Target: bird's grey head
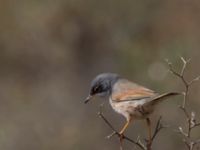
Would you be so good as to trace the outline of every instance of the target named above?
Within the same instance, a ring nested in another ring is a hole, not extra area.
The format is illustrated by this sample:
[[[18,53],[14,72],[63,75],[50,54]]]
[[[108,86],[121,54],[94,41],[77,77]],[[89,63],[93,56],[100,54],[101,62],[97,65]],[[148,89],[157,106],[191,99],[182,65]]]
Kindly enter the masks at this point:
[[[108,96],[111,94],[113,84],[121,77],[117,74],[111,73],[103,73],[98,75],[92,80],[89,95],[86,99],[85,102],[86,104],[93,96],[97,95],[101,97]]]

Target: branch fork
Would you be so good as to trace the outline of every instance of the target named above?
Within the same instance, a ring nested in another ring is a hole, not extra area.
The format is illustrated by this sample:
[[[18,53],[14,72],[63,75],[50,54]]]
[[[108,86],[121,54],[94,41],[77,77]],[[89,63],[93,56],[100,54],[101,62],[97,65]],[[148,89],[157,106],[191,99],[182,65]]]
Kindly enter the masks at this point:
[[[188,99],[189,90],[192,84],[193,84],[200,80],[200,76],[198,76],[190,81],[186,80],[185,75],[185,73],[187,66],[191,59],[189,59],[187,60],[182,57],[180,57],[181,60],[183,64],[180,72],[176,71],[173,67],[173,64],[167,60],[166,61],[168,65],[169,69],[170,72],[181,80],[185,88],[186,89],[182,92],[183,96],[183,101],[181,106],[179,106],[179,108],[183,113],[184,114],[187,125],[187,129],[185,131],[182,126],[179,126],[177,131],[176,129],[176,133],[177,132],[183,136],[183,141],[186,146],[188,150],[194,150],[195,146],[200,143],[200,138],[195,140],[192,140],[191,135],[192,130],[197,127],[200,126],[200,122],[197,123],[196,118],[195,112],[189,112],[186,107],[187,97]],[[103,104],[101,104],[100,107],[98,114],[98,115],[110,128],[113,132],[113,133],[108,136],[107,135],[107,139],[111,139],[114,135],[117,135],[119,137],[120,141],[120,150],[123,150],[122,141],[123,140],[125,140],[133,144],[142,150],[151,150],[152,144],[159,132],[164,128],[166,128],[166,126],[163,126],[162,122],[161,124],[162,117],[159,118],[156,124],[156,126],[154,130],[154,132],[151,138],[151,140],[150,144],[148,140],[144,140],[147,142],[145,144],[141,141],[139,135],[138,138],[136,140],[132,140],[132,139],[123,134],[120,134],[106,118],[103,114],[102,107],[103,109]]]
[[[187,128],[185,132],[181,126],[180,125],[176,132],[177,132],[183,136],[183,141],[186,146],[188,150],[194,150],[195,144],[196,146],[199,142],[200,144],[200,139],[194,140],[192,140],[191,135],[192,129],[196,128],[196,127],[200,126],[200,121],[198,124],[196,121],[196,117],[195,112],[192,111],[191,113],[187,110],[186,105],[187,97],[188,99],[189,90],[191,86],[191,85],[200,80],[200,76],[198,76],[190,81],[188,81],[186,80],[184,74],[185,76],[185,71],[187,66],[191,59],[189,59],[187,60],[182,57],[181,56],[181,60],[183,64],[182,68],[180,73],[175,70],[174,69],[172,63],[167,60],[167,63],[169,67],[169,70],[172,74],[176,76],[182,81],[185,88],[185,90],[183,93],[183,99],[182,106],[179,106],[179,107],[182,111],[185,117],[186,122],[187,124]]]
[[[103,108],[104,103],[100,105],[100,109],[99,110],[98,115],[110,128],[113,132],[105,138],[110,139],[115,135],[117,135],[119,137],[120,141],[120,150],[123,150],[122,144],[122,140],[125,140],[135,145],[142,150],[151,150],[151,147],[153,142],[160,131],[164,128],[165,128],[164,124],[163,126],[161,122],[162,117],[159,117],[159,118],[156,125],[153,135],[151,139],[151,141],[150,145],[148,140],[144,140],[146,141],[146,144],[145,144],[141,141],[139,135],[136,140],[134,140],[130,138],[123,134],[121,135],[113,126],[106,118],[103,114],[102,108]]]

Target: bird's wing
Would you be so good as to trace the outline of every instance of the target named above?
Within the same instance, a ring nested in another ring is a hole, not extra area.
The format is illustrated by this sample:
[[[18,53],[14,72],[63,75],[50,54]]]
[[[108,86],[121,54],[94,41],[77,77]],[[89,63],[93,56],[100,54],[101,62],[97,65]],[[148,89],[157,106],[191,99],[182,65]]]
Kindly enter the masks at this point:
[[[165,93],[154,97],[149,99],[147,103],[144,104],[144,107],[146,104],[146,106],[150,105],[154,105],[164,100],[169,98],[170,97],[178,95],[182,95],[182,93],[174,92],[168,92],[170,93]]]
[[[131,82],[127,80],[122,80],[120,81],[114,85],[111,98],[112,98],[113,101],[121,102],[124,101],[130,101],[144,99],[155,97],[158,94],[153,91],[149,89],[144,87]]]

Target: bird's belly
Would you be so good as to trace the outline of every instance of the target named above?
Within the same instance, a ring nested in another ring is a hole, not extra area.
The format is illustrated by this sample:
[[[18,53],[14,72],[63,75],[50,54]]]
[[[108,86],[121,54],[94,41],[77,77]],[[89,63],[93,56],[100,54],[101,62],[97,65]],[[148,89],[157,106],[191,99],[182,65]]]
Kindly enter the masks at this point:
[[[143,119],[147,117],[149,117],[147,116],[153,112],[153,106],[150,106],[143,108],[143,106],[142,106],[145,102],[145,100],[133,101],[115,102],[110,99],[110,103],[112,107],[117,113],[122,114],[126,119],[130,119],[128,118],[132,117],[136,119]]]

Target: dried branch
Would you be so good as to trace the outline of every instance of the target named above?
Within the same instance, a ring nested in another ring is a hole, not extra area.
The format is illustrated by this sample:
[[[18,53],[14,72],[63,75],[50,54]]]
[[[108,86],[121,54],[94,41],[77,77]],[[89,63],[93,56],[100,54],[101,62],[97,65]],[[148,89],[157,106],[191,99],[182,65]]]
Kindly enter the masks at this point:
[[[152,137],[151,141],[154,141],[155,138],[158,134],[164,127],[161,123],[161,121],[162,117],[160,116],[157,122],[155,130]]]
[[[183,101],[182,106],[179,107],[183,112],[187,122],[187,129],[185,132],[181,126],[180,126],[178,131],[177,132],[181,134],[183,137],[183,141],[186,146],[188,149],[189,150],[193,150],[195,145],[199,143],[200,139],[198,139],[195,141],[191,139],[191,133],[193,128],[200,126],[200,123],[197,123],[196,121],[196,117],[194,112],[192,110],[191,114],[187,109],[186,107],[186,103],[188,96],[189,90],[191,85],[197,81],[199,81],[200,80],[200,76],[199,76],[195,78],[190,81],[188,81],[186,80],[184,74],[185,76],[185,71],[188,64],[190,60],[186,60],[182,57],[181,56],[181,60],[183,64],[182,68],[180,73],[173,69],[172,63],[170,63],[167,59],[167,63],[169,67],[169,71],[174,75],[176,76],[182,81],[185,88],[185,91],[183,93]]]
[[[200,122],[197,123],[195,114],[192,110],[191,114],[188,110],[187,111],[186,104],[188,96],[189,90],[192,84],[199,80],[200,80],[200,76],[199,76],[195,78],[190,81],[187,81],[185,77],[185,72],[188,64],[190,60],[186,60],[182,57],[181,56],[181,60],[183,64],[183,65],[180,72],[176,71],[173,67],[172,63],[170,63],[167,59],[167,63],[169,67],[169,71],[174,75],[178,77],[182,82],[185,88],[184,92],[183,93],[183,101],[181,106],[179,107],[182,111],[186,119],[187,125],[187,130],[185,131],[181,126],[179,127],[177,132],[181,134],[183,137],[183,141],[186,146],[188,150],[194,150],[194,148],[199,142],[200,144],[200,139],[194,140],[192,140],[191,135],[192,129],[196,128],[196,127],[200,126]],[[100,105],[100,109],[98,114],[100,118],[102,118],[104,122],[108,125],[113,132],[112,134],[107,137],[108,138],[110,138],[116,135],[119,137],[120,141],[120,150],[123,150],[122,144],[122,140],[125,140],[133,144],[142,150],[151,150],[152,144],[158,134],[164,127],[161,123],[161,116],[158,120],[152,137],[151,138],[151,142],[146,142],[146,144],[142,143],[139,137],[138,136],[137,140],[133,140],[130,138],[124,135],[121,135],[106,118],[103,114],[103,113],[102,109],[103,105],[104,104]]]
[[[146,145],[142,143],[139,137],[139,135],[136,141],[124,135],[123,134],[123,139],[128,141],[129,142],[130,142],[135,145],[142,150],[147,150],[151,149],[152,144],[154,140],[155,140],[155,138],[163,128],[166,128],[162,125],[161,121],[162,117],[160,116],[156,124],[156,125],[153,135],[151,139],[151,144],[149,145],[148,146],[148,141]],[[120,134],[113,126],[106,118],[103,114],[102,107],[103,109],[103,104],[101,104],[100,107],[98,114],[100,118],[102,118],[104,122],[108,125],[113,132],[113,133],[106,137],[109,139],[113,136],[116,135],[119,137],[121,136]],[[120,141],[120,150],[123,150],[122,144]]]
[[[189,91],[189,87],[191,84],[187,82],[184,76],[185,74],[185,70],[187,66],[187,65],[190,61],[190,58],[189,60],[185,60],[182,56],[181,59],[183,63],[183,65],[180,73],[176,71],[173,67],[172,63],[167,60],[166,61],[169,67],[169,71],[180,79],[183,83],[185,87],[184,95],[185,95],[183,100],[182,107],[185,108],[186,103],[186,99]]]
[[[101,104],[100,107],[98,114],[100,118],[102,118],[105,123],[112,129],[113,133],[106,138],[111,138],[112,136],[117,135],[119,138],[121,136],[119,132],[116,130],[115,129],[112,125],[105,117],[103,114],[102,110],[103,104]],[[124,135],[123,138],[124,139],[134,144],[140,148],[140,149],[145,150],[147,149],[145,145],[138,139],[135,141]],[[122,145],[120,145],[120,149],[122,150]]]

